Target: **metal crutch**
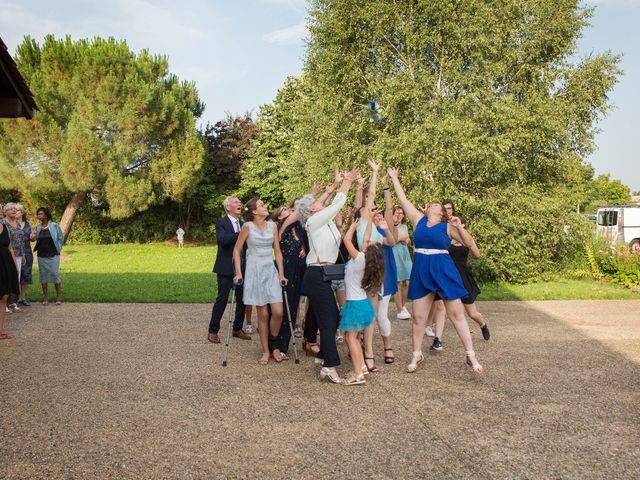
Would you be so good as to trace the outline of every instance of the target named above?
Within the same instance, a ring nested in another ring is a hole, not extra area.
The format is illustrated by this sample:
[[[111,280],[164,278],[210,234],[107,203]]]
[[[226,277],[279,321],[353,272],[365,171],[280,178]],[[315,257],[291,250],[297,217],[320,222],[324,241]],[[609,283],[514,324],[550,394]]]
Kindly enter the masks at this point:
[[[281,286],[283,287],[283,291],[285,302],[285,307],[286,311],[291,334],[291,338],[293,342],[294,353],[295,359],[295,363],[298,364],[300,363],[298,355],[295,336],[293,327],[291,319],[291,314],[289,305],[288,296],[286,289],[286,282],[282,281]]]
[[[234,282],[232,289],[232,293],[231,308],[228,315],[229,320],[228,323],[228,328],[226,340],[224,358],[222,364],[223,368],[227,366],[228,355],[229,349],[232,326],[233,321],[232,317],[234,313],[235,295],[237,286],[240,286],[243,284],[243,280],[244,279],[240,278],[237,285]]]

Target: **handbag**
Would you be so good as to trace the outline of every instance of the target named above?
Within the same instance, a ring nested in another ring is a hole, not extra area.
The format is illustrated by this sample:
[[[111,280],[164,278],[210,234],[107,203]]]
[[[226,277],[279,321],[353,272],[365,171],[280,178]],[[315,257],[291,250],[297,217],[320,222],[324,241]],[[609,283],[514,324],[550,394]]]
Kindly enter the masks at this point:
[[[323,281],[327,282],[337,280],[344,280],[345,274],[345,264],[329,264],[321,266]]]
[[[345,263],[340,264],[331,264],[321,265],[322,278],[324,282],[328,282],[336,280],[344,280],[345,274]],[[340,250],[340,246],[336,238],[331,229],[329,224],[326,224],[330,231],[338,248],[339,254],[344,263],[344,258]],[[309,241],[312,243],[311,235],[309,235]]]

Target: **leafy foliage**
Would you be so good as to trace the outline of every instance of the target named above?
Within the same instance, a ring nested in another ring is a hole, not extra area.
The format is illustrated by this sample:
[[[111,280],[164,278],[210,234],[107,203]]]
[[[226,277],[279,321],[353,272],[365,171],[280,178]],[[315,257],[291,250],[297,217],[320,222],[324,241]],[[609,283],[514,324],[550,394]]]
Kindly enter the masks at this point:
[[[33,202],[60,197],[68,198],[75,193],[84,191],[94,204],[104,205],[103,215],[121,220],[169,198],[180,200],[195,184],[195,174],[201,167],[204,149],[195,128],[195,120],[203,111],[194,83],[180,82],[176,76],[169,73],[167,57],[151,55],[146,49],[135,55],[124,41],[97,38],[72,41],[70,36],[60,40],[49,34],[41,45],[28,36],[18,48],[16,62],[34,94],[39,110],[34,120],[14,120],[0,124],[0,188],[11,186],[31,197]]]

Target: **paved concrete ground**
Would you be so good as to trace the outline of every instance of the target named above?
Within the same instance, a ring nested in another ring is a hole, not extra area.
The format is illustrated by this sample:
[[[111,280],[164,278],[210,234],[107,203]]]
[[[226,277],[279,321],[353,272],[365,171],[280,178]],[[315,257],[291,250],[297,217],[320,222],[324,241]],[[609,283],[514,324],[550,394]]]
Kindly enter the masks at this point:
[[[320,382],[311,359],[258,366],[258,341],[233,341],[229,367],[221,368],[223,346],[205,342],[209,305],[73,304],[30,307],[26,312],[10,316],[5,327],[16,339],[0,342],[0,479],[77,478],[376,478],[579,478],[640,479],[640,301],[481,302],[495,338],[486,344],[474,328],[476,351],[486,370],[483,379],[476,378],[463,363],[463,349],[450,326],[445,333],[443,353],[431,354],[414,375],[403,373],[409,350],[409,322],[393,321],[397,363],[374,375],[364,387],[342,387]]]

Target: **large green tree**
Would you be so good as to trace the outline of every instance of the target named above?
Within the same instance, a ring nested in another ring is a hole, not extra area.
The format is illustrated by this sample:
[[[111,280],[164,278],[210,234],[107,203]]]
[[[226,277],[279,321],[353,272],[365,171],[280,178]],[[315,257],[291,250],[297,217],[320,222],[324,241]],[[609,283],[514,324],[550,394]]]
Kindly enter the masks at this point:
[[[496,278],[519,279],[534,276],[557,258],[564,241],[556,235],[528,235],[546,228],[549,215],[566,225],[578,220],[570,215],[587,197],[591,168],[583,161],[593,150],[597,121],[609,109],[608,94],[619,76],[618,57],[611,53],[593,54],[574,62],[577,41],[591,14],[578,0],[504,0],[496,3],[479,0],[436,2],[420,0],[313,0],[310,6],[310,36],[303,78],[307,94],[296,101],[295,129],[289,161],[281,163],[284,177],[304,188],[320,175],[328,176],[335,166],[365,165],[367,155],[376,157],[386,165],[399,165],[401,179],[417,204],[447,196],[477,216],[494,219],[490,227],[478,221],[476,233],[489,253],[485,271]],[[502,261],[509,256],[526,265],[514,277],[512,267]],[[544,199],[544,208],[529,213],[524,224],[518,217],[538,203],[530,199]],[[376,100],[381,121],[368,112],[370,99]]]
[[[124,218],[169,198],[179,200],[194,187],[203,158],[204,148],[194,124],[204,109],[193,83],[181,81],[169,72],[168,57],[150,54],[146,49],[137,54],[131,51],[125,41],[98,38],[73,41],[69,36],[60,40],[49,34],[41,45],[28,36],[17,49],[16,62],[34,94],[39,110],[33,121],[17,120],[0,124],[0,188],[12,187],[36,201],[60,199],[65,203],[61,225],[66,237],[70,230],[77,211],[88,197],[94,205],[105,204],[104,214],[111,218]]]

